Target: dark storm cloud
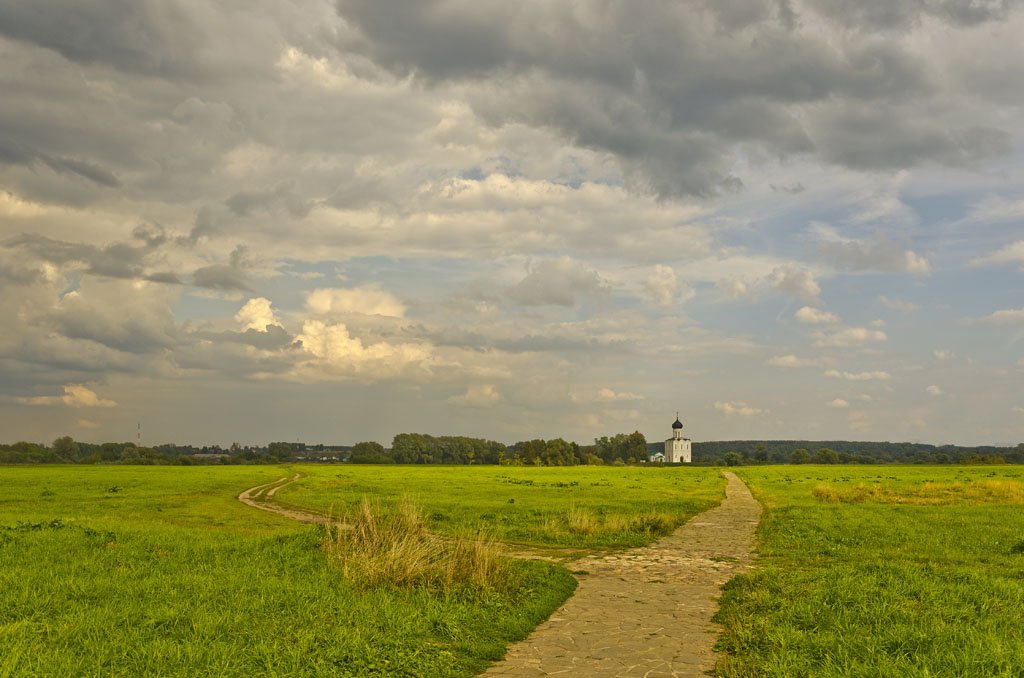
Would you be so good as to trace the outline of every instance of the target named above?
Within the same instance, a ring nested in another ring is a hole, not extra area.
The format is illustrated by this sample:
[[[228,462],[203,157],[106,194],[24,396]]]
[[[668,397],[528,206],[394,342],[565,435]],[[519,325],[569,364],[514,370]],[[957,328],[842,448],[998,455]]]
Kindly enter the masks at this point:
[[[92,341],[125,353],[150,353],[174,346],[179,340],[173,316],[166,308],[135,306],[127,311],[121,306],[115,306],[115,299],[108,299],[109,305],[96,304],[95,298],[76,297],[72,298],[65,297],[59,312],[54,315],[57,330],[67,339]]]
[[[187,238],[171,238],[160,225],[145,224],[137,227],[132,232],[135,242],[116,242],[103,246],[64,241],[33,234],[22,234],[0,243],[0,247],[14,253],[61,267],[79,268],[85,272],[106,278],[146,281],[174,285],[184,284],[182,278],[177,272],[166,270],[152,270],[155,265],[159,267],[164,247],[181,245],[190,246],[194,244]],[[198,287],[226,291],[246,291],[250,289],[245,268],[248,264],[246,249],[240,246],[234,249],[227,264],[214,264],[198,268],[192,273],[191,282]],[[31,275],[36,278],[40,274],[36,272]]]
[[[30,166],[37,164],[41,164],[60,174],[69,174],[84,178],[97,184],[111,188],[120,186],[120,182],[113,173],[93,163],[73,158],[53,156],[43,152],[32,150],[21,144],[0,138],[0,163],[11,164],[18,164]]]
[[[927,16],[955,25],[968,26],[1005,18],[1010,10],[1021,4],[1015,0],[996,0],[989,2],[979,2],[975,0],[860,0],[853,2],[846,0],[809,0],[807,4],[819,12],[849,27],[871,30],[906,29],[915,25]]]
[[[185,11],[171,3],[142,0],[79,0],[69,3],[58,0],[33,0],[29,2],[8,1],[0,4],[0,34],[10,38],[31,43],[56,51],[69,60],[85,63],[99,63],[124,71],[158,75],[178,76],[194,71],[203,31]]]
[[[136,279],[143,277],[143,261],[150,248],[145,247],[133,247],[124,243],[118,243],[102,247],[79,243],[61,241],[38,235],[23,234],[2,243],[5,247],[21,251],[43,261],[58,265],[82,264],[88,272],[107,277]]]
[[[248,250],[245,246],[239,245],[232,251],[228,264],[216,264],[202,267],[194,271],[192,277],[192,283],[199,287],[224,291],[251,291],[245,269],[248,265]]]
[[[124,242],[110,244],[102,247],[81,243],[68,242],[33,234],[23,234],[2,242],[0,246],[27,254],[34,258],[60,266],[69,265],[82,265],[87,272],[106,277],[128,279],[147,279],[146,268],[147,258],[165,242],[158,238],[153,241],[153,231],[136,229],[136,235],[143,234],[143,244],[139,246]],[[154,277],[166,279],[174,274],[158,273]]]
[[[1010,5],[977,6],[967,2],[794,3],[761,1],[633,3],[625,0],[573,3],[435,0],[410,4],[396,0],[338,0],[337,9],[352,31],[338,40],[343,51],[363,56],[401,76],[412,75],[430,86],[450,82],[470,84],[465,95],[479,115],[495,126],[513,122],[552,129],[577,146],[608,152],[617,158],[628,183],[663,197],[712,195],[741,185],[732,170],[739,156],[814,154],[830,162],[856,168],[910,167],[925,163],[961,165],[985,160],[1008,151],[1010,138],[985,119],[952,123],[935,114],[934,98],[942,95],[941,76],[892,30],[910,30],[925,14],[958,26],[1002,19]],[[871,142],[857,149],[846,140],[847,108],[868,107],[872,112]],[[802,30],[802,14],[831,25],[832,32]],[[931,120],[927,127],[908,138],[906,126],[919,119]],[[860,30],[846,30],[852,21]]]
[[[817,122],[824,159],[852,168],[869,170],[905,168],[930,161],[950,166],[971,166],[979,164],[993,157],[1010,153],[1013,148],[1013,137],[1009,133],[989,127],[947,128],[938,125],[933,121],[917,117],[916,111],[909,107],[898,110],[880,110],[864,106],[850,105],[822,115]]]
[[[233,266],[217,264],[199,268],[192,273],[192,282],[195,286],[224,291],[251,291],[245,272]]]
[[[45,278],[44,273],[37,267],[25,262],[22,258],[12,251],[0,249],[0,282],[12,285],[27,285],[42,282]]]
[[[145,280],[152,282],[177,285],[183,283],[182,279],[176,273],[168,271],[158,272],[146,275]]]
[[[264,210],[270,212],[278,208],[282,208],[293,218],[300,219],[306,217],[312,207],[310,202],[296,195],[294,182],[290,181],[278,185],[272,188],[260,191],[241,191],[232,195],[225,203],[236,216],[247,216],[255,210]]]

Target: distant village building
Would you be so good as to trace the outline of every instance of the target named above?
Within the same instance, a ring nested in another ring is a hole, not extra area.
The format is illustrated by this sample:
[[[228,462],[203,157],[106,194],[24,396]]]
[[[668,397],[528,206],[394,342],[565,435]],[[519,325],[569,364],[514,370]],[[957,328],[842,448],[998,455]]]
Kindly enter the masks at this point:
[[[673,436],[666,440],[664,446],[664,451],[655,453],[650,456],[650,461],[655,462],[680,463],[692,463],[692,441],[688,438],[683,438],[683,426],[677,413],[676,419],[672,425]]]

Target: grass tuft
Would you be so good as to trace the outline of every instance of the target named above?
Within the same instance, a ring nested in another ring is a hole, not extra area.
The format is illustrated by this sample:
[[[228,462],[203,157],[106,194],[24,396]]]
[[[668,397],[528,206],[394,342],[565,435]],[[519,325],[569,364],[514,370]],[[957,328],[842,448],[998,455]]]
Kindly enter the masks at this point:
[[[505,591],[510,585],[509,571],[500,555],[500,549],[494,541],[482,535],[443,537],[428,532],[421,509],[406,495],[391,512],[385,512],[366,498],[345,522],[351,529],[340,527],[327,527],[323,547],[331,559],[339,565],[346,579],[358,586],[370,588],[386,585],[404,588],[419,588],[446,593],[468,589]]]
[[[593,535],[600,529],[600,521],[594,513],[586,509],[575,506],[571,506],[567,512],[566,519],[568,530],[571,534]]]

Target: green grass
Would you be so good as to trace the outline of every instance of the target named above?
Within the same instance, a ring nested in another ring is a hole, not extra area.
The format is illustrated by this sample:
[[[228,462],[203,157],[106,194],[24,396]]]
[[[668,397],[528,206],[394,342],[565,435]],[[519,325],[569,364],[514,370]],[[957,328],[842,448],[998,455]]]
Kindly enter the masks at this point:
[[[1024,676],[1024,515],[1019,496],[1024,470],[1018,467],[799,467],[750,468],[737,470],[766,508],[758,533],[760,558],[756,571],[733,580],[727,587],[717,618],[726,628],[719,647],[729,653],[716,667],[718,676]]]
[[[469,676],[502,656],[508,643],[523,637],[570,594],[576,583],[565,568],[546,562],[507,560],[507,587],[401,587],[352,581],[332,552],[323,530],[245,506],[234,499],[241,490],[298,471],[308,476],[277,496],[311,508],[352,507],[366,495],[386,509],[408,492],[425,511],[430,529],[450,535],[483,528],[553,546],[617,546],[653,540],[655,531],[646,519],[661,511],[677,522],[718,501],[724,484],[711,471],[694,469],[523,469],[331,467],[46,467],[0,467],[0,676],[59,675],[339,675]],[[570,529],[568,517],[572,511],[590,512]],[[630,525],[633,514],[648,516]]]
[[[441,534],[456,535],[481,528],[499,541],[532,546],[589,550],[642,546],[668,533],[694,515],[719,503],[724,495],[724,480],[717,469],[646,467],[551,467],[543,468],[478,466],[456,467],[422,466],[306,466],[293,467],[304,476],[301,481],[283,488],[274,498],[282,504],[338,515],[353,513],[364,497],[371,497],[386,505],[396,505],[405,494],[424,509],[429,528]]]

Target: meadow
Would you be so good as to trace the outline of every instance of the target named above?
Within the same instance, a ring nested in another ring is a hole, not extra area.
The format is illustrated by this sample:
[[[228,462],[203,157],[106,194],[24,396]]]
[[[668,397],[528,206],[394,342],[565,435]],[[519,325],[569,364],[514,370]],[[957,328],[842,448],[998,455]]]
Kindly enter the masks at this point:
[[[647,543],[721,498],[724,483],[714,469],[626,468],[591,469],[438,467],[429,469],[340,466],[266,467],[0,466],[0,675],[396,675],[471,676],[502,656],[508,643],[523,637],[571,594],[576,582],[565,568],[549,562],[502,558],[503,586],[454,589],[364,581],[344,567],[329,531],[244,506],[235,499],[241,490],[299,471],[303,480],[282,490],[278,499],[298,506],[352,515],[366,497],[383,516],[412,501],[431,533],[508,539],[527,546],[588,551]]]
[[[757,569],[728,583],[717,618],[726,628],[718,647],[727,653],[715,669],[718,676],[861,676],[865,677],[952,676],[1024,676],[1024,468],[1011,466],[985,467],[776,466],[735,469],[766,509],[758,532],[759,556]]]
[[[298,466],[302,481],[285,487],[274,496],[278,503],[341,517],[352,514],[365,496],[385,507],[396,505],[404,496],[423,508],[430,530],[452,536],[482,529],[496,540],[512,545],[586,552],[596,549],[636,547],[650,543],[655,538],[669,533],[690,517],[719,503],[724,493],[724,480],[715,468],[599,467],[586,466],[537,468],[510,466]]]

